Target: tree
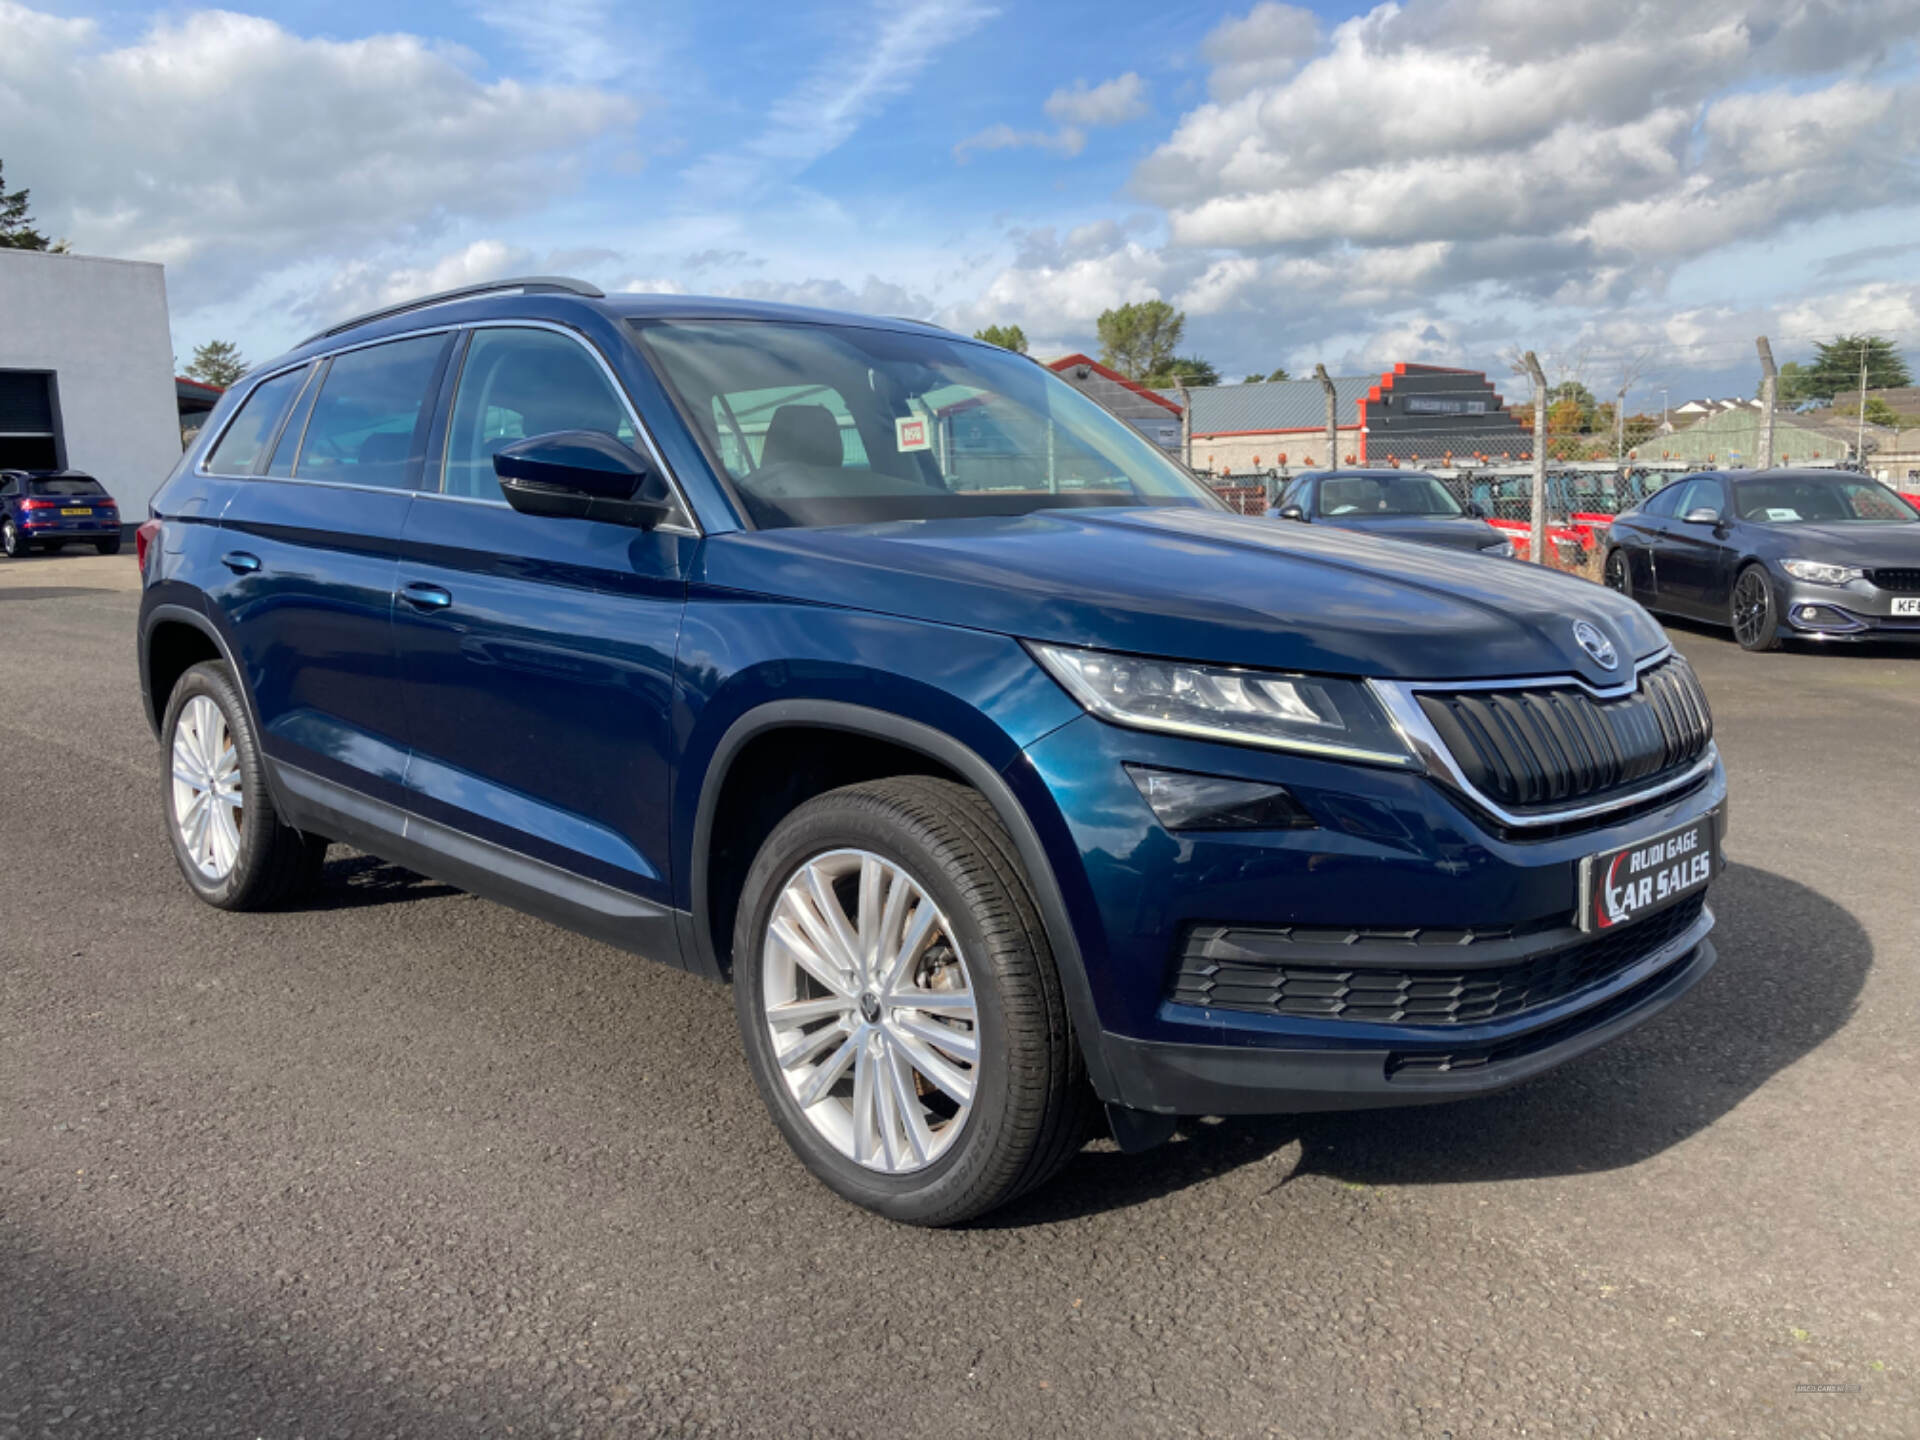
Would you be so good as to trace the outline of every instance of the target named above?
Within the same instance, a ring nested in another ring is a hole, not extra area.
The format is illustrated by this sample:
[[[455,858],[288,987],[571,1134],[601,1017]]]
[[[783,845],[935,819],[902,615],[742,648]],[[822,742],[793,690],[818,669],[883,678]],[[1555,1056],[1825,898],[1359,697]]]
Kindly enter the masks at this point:
[[[1173,357],[1165,366],[1144,378],[1144,383],[1153,388],[1169,388],[1179,384],[1193,388],[1219,385],[1220,378],[1215,367],[1203,359],[1190,357]]]
[[[1798,362],[1791,361],[1779,366],[1776,393],[1776,404],[1782,406],[1791,406],[1816,397],[1816,392],[1812,387],[1812,379],[1809,369]],[[1760,395],[1756,387],[1756,399]]]
[[[1816,344],[1816,357],[1805,373],[1813,396],[1836,397],[1859,389],[1863,351],[1866,359],[1866,389],[1877,389],[1907,386],[1912,383],[1911,374],[1903,358],[1890,340],[1875,335],[1844,335],[1830,342]]]
[[[24,188],[10,193],[5,190],[3,168],[0,168],[0,247],[34,251],[65,251],[64,242],[52,244],[45,235],[33,228],[29,205],[30,190]]]
[[[1866,400],[1864,417],[1867,423],[1890,428],[1900,428],[1903,417],[1883,397],[1870,395]],[[1861,409],[1857,396],[1835,406],[1835,414],[1854,418],[1861,414]]]
[[[235,345],[225,340],[212,340],[197,347],[184,373],[189,377],[223,389],[229,387],[247,373],[248,366]]]
[[[1028,341],[1022,328],[1017,325],[996,325],[987,326],[974,332],[973,338],[1022,354],[1028,353]]]
[[[1277,368],[1269,374],[1252,374],[1245,377],[1242,383],[1284,382],[1293,379],[1285,368]]]
[[[1169,370],[1184,329],[1185,316],[1163,300],[1156,299],[1110,308],[1098,317],[1097,330],[1103,348],[1102,361],[1135,381]]]

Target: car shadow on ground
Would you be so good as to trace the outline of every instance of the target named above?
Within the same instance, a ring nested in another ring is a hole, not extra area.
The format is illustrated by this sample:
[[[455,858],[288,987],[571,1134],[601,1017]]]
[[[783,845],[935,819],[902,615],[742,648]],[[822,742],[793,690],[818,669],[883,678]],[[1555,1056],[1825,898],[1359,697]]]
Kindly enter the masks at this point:
[[[336,846],[330,853],[319,892],[300,901],[295,908],[308,911],[344,910],[462,894],[457,888],[368,855]]]
[[[1873,961],[1872,941],[1850,912],[1804,885],[1752,866],[1731,865],[1712,893],[1719,964],[1692,992],[1636,1030],[1531,1082],[1489,1097],[1438,1105],[1309,1115],[1184,1121],[1172,1143],[1133,1157],[1106,1146],[1088,1149],[1052,1184],[980,1222],[995,1229],[1045,1223],[1144,1203],[1270,1155],[1297,1141],[1302,1152],[1290,1178],[1316,1174],[1369,1186],[1506,1181],[1605,1171],[1641,1163],[1714,1123],[1776,1074],[1818,1047],[1848,1022]]]
[[[1920,660],[1920,642],[1881,639],[1822,641],[1785,636],[1780,650],[1772,652],[1789,656],[1804,655],[1829,655],[1881,659]],[[1666,615],[1656,617],[1664,629],[1692,639],[1718,640],[1730,650],[1738,650],[1730,628],[1705,621]]]

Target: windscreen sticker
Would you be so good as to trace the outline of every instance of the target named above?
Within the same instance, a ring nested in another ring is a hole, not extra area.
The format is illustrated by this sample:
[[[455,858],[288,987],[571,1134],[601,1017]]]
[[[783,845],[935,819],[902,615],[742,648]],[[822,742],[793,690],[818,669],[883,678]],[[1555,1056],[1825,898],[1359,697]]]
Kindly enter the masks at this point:
[[[1801,517],[1797,511],[1788,507],[1768,507],[1765,512],[1767,520],[1772,523],[1789,523],[1799,521]]]
[[[897,449],[902,452],[925,451],[933,448],[928,420],[923,416],[903,416],[896,419]]]

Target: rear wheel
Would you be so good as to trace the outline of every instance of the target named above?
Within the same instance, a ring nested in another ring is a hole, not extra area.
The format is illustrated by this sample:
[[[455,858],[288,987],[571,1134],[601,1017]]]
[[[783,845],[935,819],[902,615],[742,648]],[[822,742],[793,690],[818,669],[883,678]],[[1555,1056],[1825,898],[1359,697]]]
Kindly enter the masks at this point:
[[[95,542],[98,553],[102,555],[114,555],[119,553],[123,545],[120,537],[116,536],[110,539],[105,539]]]
[[[1603,574],[1605,583],[1608,587],[1623,595],[1631,595],[1626,553],[1618,548],[1608,552],[1604,565]]]
[[[1738,576],[1731,596],[1730,619],[1736,640],[1742,647],[1751,651],[1765,651],[1777,648],[1780,642],[1776,604],[1771,583],[1763,567],[1758,564],[1749,564]]]
[[[26,558],[32,552],[32,543],[11,517],[7,518],[0,522],[0,549],[10,559]]]
[[[750,1067],[777,1126],[810,1171],[845,1198],[897,1220],[924,1225],[954,1224],[980,1215],[1051,1177],[1081,1147],[1091,1120],[1090,1094],[1046,937],[1011,839],[978,792],[945,781],[905,776],[831,791],[796,809],[768,836],[746,880],[734,942],[736,1008]]]
[[[285,824],[274,809],[266,784],[262,756],[230,669],[222,662],[204,662],[187,669],[171,693],[162,729],[163,753],[169,768],[162,784],[169,839],[183,874],[199,898],[221,909],[245,910],[269,907],[309,891],[317,885],[328,843]]]

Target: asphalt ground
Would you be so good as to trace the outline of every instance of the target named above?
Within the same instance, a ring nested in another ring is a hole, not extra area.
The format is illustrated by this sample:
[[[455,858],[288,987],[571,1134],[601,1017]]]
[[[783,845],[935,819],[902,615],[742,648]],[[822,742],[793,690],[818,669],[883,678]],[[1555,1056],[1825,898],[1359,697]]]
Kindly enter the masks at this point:
[[[932,1234],[893,1226],[835,1200],[788,1156],[748,1082],[727,993],[337,847],[323,903],[283,914],[222,915],[191,899],[163,839],[158,758],[136,698],[133,561],[57,555],[0,567],[0,1436],[977,1435],[981,1436],[1919,1435],[1920,1104],[1916,1104],[1920,826],[1920,654],[1803,652],[1751,657],[1707,630],[1673,632],[1709,688],[1733,788],[1732,870],[1715,891],[1721,964],[1688,999],[1609,1048],[1499,1097],[1432,1109],[1191,1124],[1167,1148],[1134,1158],[1091,1146],[1053,1186],[972,1229]]]

